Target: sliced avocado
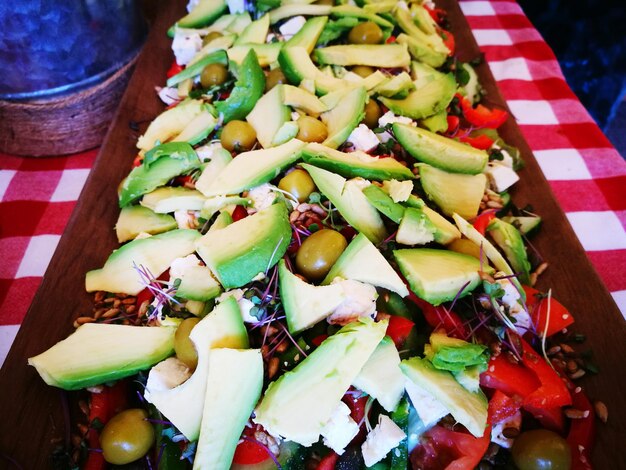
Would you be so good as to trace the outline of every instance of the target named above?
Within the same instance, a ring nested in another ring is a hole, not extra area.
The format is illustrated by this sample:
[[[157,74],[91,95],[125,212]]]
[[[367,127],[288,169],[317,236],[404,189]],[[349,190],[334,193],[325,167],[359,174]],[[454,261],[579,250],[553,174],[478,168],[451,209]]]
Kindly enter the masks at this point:
[[[180,283],[176,290],[176,297],[192,300],[201,301],[206,301],[217,297],[222,291],[221,287],[218,282],[214,279],[209,268],[205,266],[195,265],[186,265],[180,274]]]
[[[290,334],[295,334],[312,326],[324,319],[338,307],[345,299],[345,293],[340,285],[316,286],[307,283],[289,271],[283,259],[279,261],[279,274],[280,294]]]
[[[207,138],[209,134],[213,131],[217,123],[217,119],[213,116],[208,109],[195,117],[183,130],[183,131],[171,140],[174,142],[186,142],[192,145],[196,144]]]
[[[468,63],[462,63],[461,65],[468,74],[469,75],[469,79],[463,87],[464,92],[466,97],[470,100],[473,105],[479,102],[482,96],[482,88],[479,81],[478,76],[474,68]]]
[[[408,73],[403,71],[399,74],[392,77],[387,81],[378,86],[373,91],[381,96],[391,98],[402,99],[406,97],[409,93],[415,89],[415,86]]]
[[[487,182],[486,176],[482,173],[473,175],[450,173],[425,164],[419,164],[421,185],[430,199],[437,204],[444,214],[452,216],[455,212],[465,218],[472,218],[477,215]]]
[[[451,223],[437,212],[424,205],[422,209],[436,228],[434,235],[436,242],[443,245],[447,245],[460,238],[461,234],[454,224]]]
[[[386,216],[396,223],[399,224],[404,216],[405,208],[401,204],[394,202],[392,198],[382,189],[379,186],[371,185],[363,190],[363,193],[371,204],[384,215]]]
[[[338,17],[352,17],[362,19],[362,20],[374,22],[384,29],[393,29],[394,25],[389,21],[376,14],[368,12],[367,10],[351,5],[340,5],[332,7],[331,15]]]
[[[401,271],[414,292],[421,298],[434,305],[438,305],[444,302],[453,300],[467,295],[481,283],[479,272],[481,268],[481,262],[472,256],[445,250],[425,248],[415,248],[409,249],[395,250],[393,254]],[[488,271],[488,267],[482,265],[482,271]]]
[[[185,382],[171,389],[161,390],[153,390],[147,389],[144,395],[147,401],[153,404],[189,441],[196,441],[200,433],[202,413],[204,408],[209,372],[211,350],[217,348],[248,348],[248,337],[237,302],[232,296],[219,304],[194,327],[189,336],[198,353],[198,363],[192,376]]]
[[[137,142],[137,147],[142,151],[147,151],[151,149],[156,145],[167,141],[173,137],[180,134],[195,118],[205,110],[202,101],[199,100],[187,99],[178,104],[176,107],[168,109],[155,118],[150,124],[144,134],[140,136]]]
[[[177,228],[177,224],[175,220],[172,216],[165,214],[157,214],[145,207],[139,206],[127,206],[121,209],[115,228],[118,242],[122,243],[126,241],[134,239],[140,233],[144,232],[153,235],[160,233],[169,231]]]
[[[297,139],[293,139],[279,146],[266,149],[249,151],[240,154],[226,165],[208,187],[203,187],[203,193],[208,196],[235,194],[247,189],[255,187],[274,179],[283,169],[298,161],[305,143]]]
[[[430,14],[423,5],[411,5],[410,13],[412,13],[413,21],[424,33],[429,35],[433,34],[437,34],[437,24],[434,20]]]
[[[203,57],[187,67],[177,74],[167,79],[166,85],[170,87],[174,86],[188,79],[191,79],[200,75],[202,71],[206,66],[214,63],[218,63],[224,65],[228,65],[228,58],[226,52],[223,50],[217,50]]]
[[[276,133],[272,142],[272,145],[275,146],[281,145],[291,140],[296,138],[299,131],[299,125],[294,121],[287,121],[280,127]]]
[[[365,392],[379,402],[387,412],[393,412],[397,407],[404,393],[404,385],[406,379],[399,368],[400,360],[399,354],[392,340],[386,335],[378,345],[357,376],[352,383],[353,386]]]
[[[512,225],[519,230],[520,233],[525,236],[531,236],[539,230],[542,220],[540,216],[506,216],[502,217],[502,221],[506,222]]]
[[[146,155],[142,164],[134,168],[122,182],[119,192],[119,207],[125,207],[141,196],[165,184],[172,178],[191,171],[200,167],[201,163],[192,147],[186,142],[173,142],[160,145],[149,151]],[[158,156],[151,159],[154,154]]]
[[[206,57],[215,53],[228,50],[234,42],[236,38],[236,34],[227,34],[227,35],[214,38],[202,47],[192,58],[187,65],[188,68],[194,65],[198,62],[206,59]],[[193,85],[192,77],[190,77],[185,80]],[[224,62],[220,62],[224,65],[228,65],[228,61]],[[225,59],[221,55],[220,60]],[[182,81],[179,86],[183,83]]]
[[[235,46],[243,44],[265,44],[268,33],[270,24],[270,18],[267,13],[260,18],[252,22],[248,25],[246,27],[237,38],[234,44]]]
[[[284,104],[284,95],[282,85],[278,84],[258,100],[255,106],[246,118],[247,122],[254,128],[259,143],[265,148],[271,147],[274,139],[278,131],[285,123],[291,119],[291,113],[289,107]]]
[[[337,277],[355,280],[393,291],[405,298],[410,293],[403,281],[385,258],[366,236],[361,233],[354,238],[337,260],[324,280],[321,285],[328,285]]]
[[[384,336],[387,325],[387,320],[376,323],[366,318],[349,324],[327,339],[292,370],[284,374],[270,384],[255,411],[256,415],[255,422],[262,425],[270,433],[309,447],[318,440],[322,429],[329,420],[340,400]]]
[[[520,233],[513,225],[496,218],[491,221],[487,228],[488,233],[504,253],[510,264],[517,274],[519,281],[523,284],[530,285],[530,273],[531,267],[526,250],[523,239]]]
[[[381,102],[396,114],[416,119],[422,119],[433,115],[445,110],[450,103],[456,92],[456,82],[453,74],[443,74],[432,81],[422,86],[411,92],[403,99],[393,99],[384,97],[380,97]]]
[[[307,114],[315,117],[328,110],[328,107],[313,94],[301,88],[290,85],[283,85],[284,104],[303,111]]]
[[[239,287],[249,282],[260,273],[264,273],[277,263],[285,252],[291,240],[291,229],[285,204],[279,203],[235,222],[221,229],[209,232],[196,242],[196,248],[199,255],[226,289]]]
[[[328,16],[333,8],[329,5],[314,4],[295,3],[283,5],[270,11],[270,20],[272,25],[284,19],[294,16],[302,15],[305,16]]]
[[[213,350],[209,356],[209,366],[200,433],[194,460],[194,469],[230,470],[234,453],[247,422],[261,394],[263,383],[263,361],[260,349],[239,350],[222,348]]]
[[[445,110],[428,117],[421,120],[421,126],[434,133],[441,132],[445,132],[448,128],[448,124],[447,119],[448,115]]]
[[[478,231],[462,217],[458,214],[453,214],[453,218],[459,229],[464,236],[474,242],[493,264],[497,270],[502,272],[508,276],[514,276],[510,279],[516,286],[521,296],[523,301],[525,301],[525,294],[521,284],[515,275],[515,273],[506,260],[494,246]]]
[[[231,154],[225,149],[220,146],[211,147],[210,157],[210,161],[203,165],[203,170],[195,185],[197,190],[198,190],[207,196],[206,191],[212,184],[219,174],[233,159]],[[198,149],[199,154],[202,155],[201,149]]]
[[[102,290],[108,292],[136,295],[146,287],[136,267],[142,268],[151,273],[155,278],[162,274],[171,264],[174,259],[192,254],[194,250],[194,242],[200,238],[200,233],[194,230],[178,229],[155,235],[148,238],[134,240],[114,251],[109,257],[102,268],[87,272],[85,281],[87,293]]]
[[[345,66],[363,65],[384,68],[409,67],[411,59],[405,45],[395,44],[374,45],[370,44],[348,45],[339,45],[320,48],[314,50],[314,59],[320,64],[325,64]]]
[[[259,65],[263,68],[267,67],[277,62],[280,51],[283,46],[283,43],[277,42],[276,43],[258,44],[248,44],[246,43],[234,46],[227,50],[229,60],[237,64],[241,64],[251,49],[256,53]]]
[[[303,148],[302,157],[305,162],[313,165],[336,173],[348,178],[355,177],[361,177],[370,180],[382,181],[390,179],[405,180],[415,178],[411,170],[401,164],[396,160],[392,158],[381,158],[368,155],[364,152],[358,151],[346,153],[330,148],[322,144],[314,143],[309,143]]]
[[[394,134],[403,147],[415,158],[420,161],[450,172],[473,174],[483,173],[489,158],[487,151],[476,149],[471,146],[420,128],[394,122],[393,127]]]
[[[406,45],[411,56],[416,60],[433,67],[441,67],[445,62],[448,55],[447,53],[434,50],[426,44],[406,34],[402,33],[397,38],[397,42],[401,44],[406,44]]]
[[[242,13],[234,14],[234,20],[226,27],[226,31],[233,33],[238,35],[242,33],[245,29],[252,21],[249,12],[244,12]]]
[[[452,373],[455,378],[464,388],[473,393],[480,391],[480,374],[486,370],[486,365],[485,367],[476,365],[464,369],[464,370]]]
[[[223,124],[233,120],[243,120],[254,107],[258,99],[262,96],[265,85],[265,76],[253,48],[251,48],[238,69],[239,76],[230,95],[226,100],[216,102],[215,107],[223,116]]]
[[[232,205],[241,205],[247,208],[251,203],[250,199],[237,196],[214,196],[206,199],[200,213],[201,217],[207,220],[211,219],[213,215],[219,211]]]
[[[362,233],[374,243],[379,243],[386,238],[387,233],[382,220],[378,212],[369,202],[362,191],[358,180],[347,180],[339,175],[308,164],[302,164],[310,175],[319,189],[337,208],[346,221],[358,231]]]
[[[313,80],[315,88],[317,94],[323,95],[332,91],[344,88],[349,85],[345,81],[326,74],[317,68],[311,59],[307,50],[302,47],[283,47],[279,55],[278,59],[280,66],[289,82],[295,85],[299,85],[303,80],[308,79]]]
[[[293,36],[286,42],[284,47],[302,47],[306,49],[309,54],[312,52],[329,18],[325,16],[320,16],[308,19],[304,26]]]
[[[222,15],[228,6],[224,0],[199,0],[195,7],[185,16],[176,23],[176,26],[184,28],[199,28],[210,24]]]
[[[174,212],[180,210],[189,210],[196,211],[201,209],[206,201],[206,197],[199,191],[182,187],[163,186],[145,195],[139,203],[144,207],[146,207],[159,214],[165,214]]]
[[[226,211],[221,211],[218,215],[213,223],[209,228],[209,232],[222,229],[232,224],[233,220],[231,214]]]
[[[487,346],[480,344],[471,343],[457,338],[447,336],[444,332],[433,332],[430,337],[430,341],[427,357],[437,369],[446,370],[454,373],[462,371],[470,367],[483,366],[485,371],[489,360],[489,354]]]
[[[470,433],[477,437],[483,437],[487,423],[487,414],[488,402],[482,391],[471,393],[459,384],[449,372],[436,369],[426,360],[415,357],[401,362],[400,367],[402,371],[408,379],[424,389],[436,398],[452,415],[457,421],[467,428]]]
[[[422,209],[408,207],[405,211],[402,219],[400,223],[395,237],[397,242],[404,245],[423,245],[431,242],[435,240],[436,227]]]
[[[396,7],[394,11],[394,16],[398,24],[402,30],[418,43],[435,53],[448,55],[450,52],[444,43],[442,38],[436,33],[427,34],[418,27],[408,11],[400,7]],[[422,58],[416,57],[419,61]]]
[[[364,109],[367,98],[367,93],[365,87],[358,87],[345,93],[339,103],[331,109],[321,114],[321,119],[328,129],[328,136],[322,144],[328,147],[335,148],[344,143],[354,129],[365,116]]]
[[[175,327],[142,327],[97,323],[89,323],[81,326],[67,338],[57,343],[45,352],[28,359],[28,364],[35,367],[38,373],[47,384],[67,390],[76,390],[101,384],[133,375],[163,360],[174,352],[174,339]]]

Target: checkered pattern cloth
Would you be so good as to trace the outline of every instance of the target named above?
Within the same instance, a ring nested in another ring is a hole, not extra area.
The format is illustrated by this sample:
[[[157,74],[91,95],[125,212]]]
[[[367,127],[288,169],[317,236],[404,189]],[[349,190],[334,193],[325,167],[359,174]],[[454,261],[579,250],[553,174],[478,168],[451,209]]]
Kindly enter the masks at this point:
[[[626,316],[626,164],[599,129],[566,83],[553,53],[514,1],[468,1],[461,1],[461,6],[507,102],[562,207],[592,262]],[[44,159],[19,158],[0,154],[0,364],[4,357],[39,285],[96,156],[96,150],[72,156]]]

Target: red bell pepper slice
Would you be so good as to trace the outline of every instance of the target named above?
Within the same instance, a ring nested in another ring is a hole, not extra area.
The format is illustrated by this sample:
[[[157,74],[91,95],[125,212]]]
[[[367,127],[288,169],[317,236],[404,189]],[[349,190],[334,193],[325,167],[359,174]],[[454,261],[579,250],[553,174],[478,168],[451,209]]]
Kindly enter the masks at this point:
[[[457,94],[456,96],[459,100],[465,119],[471,124],[476,127],[483,128],[489,128],[496,129],[502,125],[507,119],[508,115],[507,111],[495,108],[494,109],[490,109],[480,104],[474,108],[469,100],[464,96]]]
[[[166,74],[167,78],[171,78],[171,77],[176,75],[182,71],[185,67],[180,65],[174,60],[171,65]]]
[[[469,136],[459,137],[460,141],[468,144],[477,149],[484,150],[488,150],[493,146],[494,140],[486,135],[482,134],[481,135],[474,137]]]
[[[243,439],[236,447],[232,462],[235,464],[244,465],[251,465],[260,463],[270,459],[267,451],[261,444],[251,439]]]
[[[334,470],[338,460],[339,455],[332,451],[322,459],[317,466],[315,470]]]
[[[386,333],[393,341],[396,347],[399,349],[403,346],[407,338],[415,324],[414,322],[406,318],[396,315],[390,315],[389,321]]]
[[[495,209],[490,211],[486,211],[481,214],[474,219],[473,226],[480,234],[484,236],[486,231],[487,227],[492,220],[496,218],[496,213]]]
[[[395,43],[397,39],[396,36],[392,35],[385,41],[386,44],[390,44]]]
[[[440,29],[439,33],[442,38],[445,45],[448,49],[450,51],[448,55],[452,56],[454,55],[456,46],[455,41],[454,35],[450,32],[446,30],[442,29]]]
[[[536,375],[522,364],[515,364],[509,361],[504,355],[491,356],[487,370],[480,375],[480,382],[483,386],[497,390],[499,390],[510,397],[517,396],[524,398],[532,393],[539,388],[541,384]]]
[[[445,18],[447,14],[445,10],[438,8],[429,8],[428,6],[424,5],[424,7],[430,15],[433,20],[438,24],[441,24]]]
[[[569,379],[565,378],[564,380],[570,391],[572,398],[572,406],[576,409],[587,413],[586,417],[571,420],[569,432],[566,439],[570,445],[572,458],[571,470],[591,470],[592,466],[590,461],[590,457],[595,438],[595,415],[594,408],[588,398],[580,387],[576,387]]]
[[[324,340],[325,340],[329,337],[328,336],[327,334],[322,334],[313,338],[311,341],[315,346],[320,346]]]
[[[434,329],[443,328],[448,335],[456,338],[463,339],[467,338],[467,330],[466,326],[461,319],[455,312],[448,310],[442,306],[434,306],[420,298],[410,291],[408,298],[416,304],[421,309],[427,323]]]
[[[510,397],[501,391],[500,390],[496,390],[490,400],[488,406],[488,423],[493,424],[491,425],[498,423],[515,415],[520,409],[523,402],[519,396]]]
[[[446,134],[451,135],[452,135],[458,131],[460,123],[460,119],[458,116],[452,115],[448,115],[447,118],[447,125],[448,125],[447,129]]]
[[[551,296],[549,300],[537,290],[529,286],[523,286],[526,296],[526,304],[536,330],[538,335],[543,336],[545,330],[547,337],[554,335],[574,323],[574,318],[564,306]],[[546,325],[548,310],[551,312],[546,331]]]

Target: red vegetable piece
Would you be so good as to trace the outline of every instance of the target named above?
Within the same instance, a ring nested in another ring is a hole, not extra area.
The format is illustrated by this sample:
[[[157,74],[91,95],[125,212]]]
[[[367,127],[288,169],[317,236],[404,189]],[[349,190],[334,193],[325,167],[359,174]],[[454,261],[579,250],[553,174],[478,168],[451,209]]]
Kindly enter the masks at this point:
[[[549,300],[545,297],[537,290],[529,286],[523,286],[527,298],[526,303],[534,325],[538,335],[543,336],[545,330],[547,338],[559,332],[574,323],[574,318],[564,306],[551,296]],[[548,323],[548,327],[546,332],[546,324],[548,312],[549,305],[550,317]]]
[[[494,140],[483,134],[478,136],[474,137],[467,136],[459,138],[460,141],[468,144],[477,149],[484,150],[488,150],[493,146]]]
[[[315,470],[334,470],[339,457],[340,456],[333,451],[332,451],[322,459],[317,466]]]
[[[390,315],[389,321],[386,333],[393,341],[396,347],[399,349],[403,346],[415,323],[409,319],[396,315]]]
[[[480,104],[474,108],[469,100],[464,96],[457,94],[456,96],[459,100],[465,119],[471,124],[476,127],[483,128],[489,128],[496,129],[502,125],[507,120],[508,116],[507,111],[499,109],[490,109]]]
[[[455,52],[455,40],[454,35],[450,32],[446,30],[442,29],[441,28],[439,33],[442,38],[445,45],[449,50],[450,51],[448,55],[453,56]]]
[[[480,375],[480,382],[482,386],[498,390],[511,397],[518,395],[523,398],[529,395],[539,388],[541,384],[536,375],[522,364],[514,364],[507,359],[503,354],[496,356],[492,356],[488,364],[488,369]]]
[[[140,166],[143,162],[143,158],[141,155],[137,155],[133,161],[132,168]]]
[[[395,43],[396,41],[396,36],[392,35],[385,41],[387,45],[388,44]]]
[[[570,445],[572,456],[572,470],[591,470],[592,466],[590,460],[591,451],[595,440],[595,415],[594,408],[588,398],[580,387],[576,387],[568,378],[563,378],[570,391],[572,398],[572,407],[583,412],[588,416],[578,419],[572,419],[570,422],[570,427],[568,435],[566,439]]]
[[[486,231],[487,227],[492,220],[496,218],[496,211],[495,210],[491,211],[486,211],[481,214],[474,219],[473,226],[480,234],[484,236]]]
[[[187,183],[191,183],[193,181],[191,175],[179,175],[181,176],[177,176],[174,180],[174,185],[179,186],[183,186]]]
[[[174,60],[171,65],[166,74],[167,78],[171,78],[172,76],[176,75],[182,71],[185,67],[180,65]]]
[[[260,463],[270,459],[270,457],[266,449],[259,443],[253,440],[243,439],[237,446],[233,458],[233,463],[241,465],[251,465]]]
[[[489,402],[488,409],[488,423],[493,425],[513,416],[518,412],[522,404],[522,399],[518,396],[510,397],[501,391],[500,390],[496,390]]]
[[[454,115],[448,115],[447,117],[447,121],[448,127],[446,133],[449,134],[453,134],[459,129],[460,121],[459,117]]]
[[[446,16],[446,11],[442,9],[438,8],[429,8],[428,6],[424,5],[424,7],[430,15],[433,20],[438,24],[442,23]]]
[[[350,408],[350,416],[357,424],[361,423],[359,432],[351,442],[358,444],[362,443],[366,437],[366,432],[364,419],[368,397],[366,396],[357,396],[353,393],[346,393],[341,400]],[[350,386],[349,392],[353,392],[357,390]]]
[[[421,309],[426,321],[432,328],[436,329],[443,328],[448,335],[456,338],[463,339],[467,337],[467,331],[466,327],[460,318],[455,312],[447,310],[445,307],[441,306],[436,307],[418,297],[412,292],[410,291],[408,298],[416,304]]]
[[[311,342],[316,346],[320,346],[323,341],[328,338],[328,335],[326,334],[321,334],[323,335],[319,335],[312,339]]]
[[[248,214],[245,208],[246,207],[240,206],[242,205],[237,205],[234,210],[232,214],[232,218],[234,222],[235,222],[244,218],[248,216]]]

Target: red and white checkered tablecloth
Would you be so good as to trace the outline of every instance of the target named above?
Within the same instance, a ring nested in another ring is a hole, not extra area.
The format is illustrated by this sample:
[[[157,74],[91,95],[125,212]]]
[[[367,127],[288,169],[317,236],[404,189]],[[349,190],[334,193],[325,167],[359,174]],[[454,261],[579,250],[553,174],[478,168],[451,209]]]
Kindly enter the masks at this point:
[[[589,257],[622,311],[626,315],[626,163],[605,137],[565,82],[554,54],[529,21],[515,1],[479,1],[465,0],[460,3],[475,37],[489,64],[498,84],[553,190]],[[0,154],[0,365],[3,360],[38,287],[97,154],[96,149],[78,155],[41,159],[21,158]]]

